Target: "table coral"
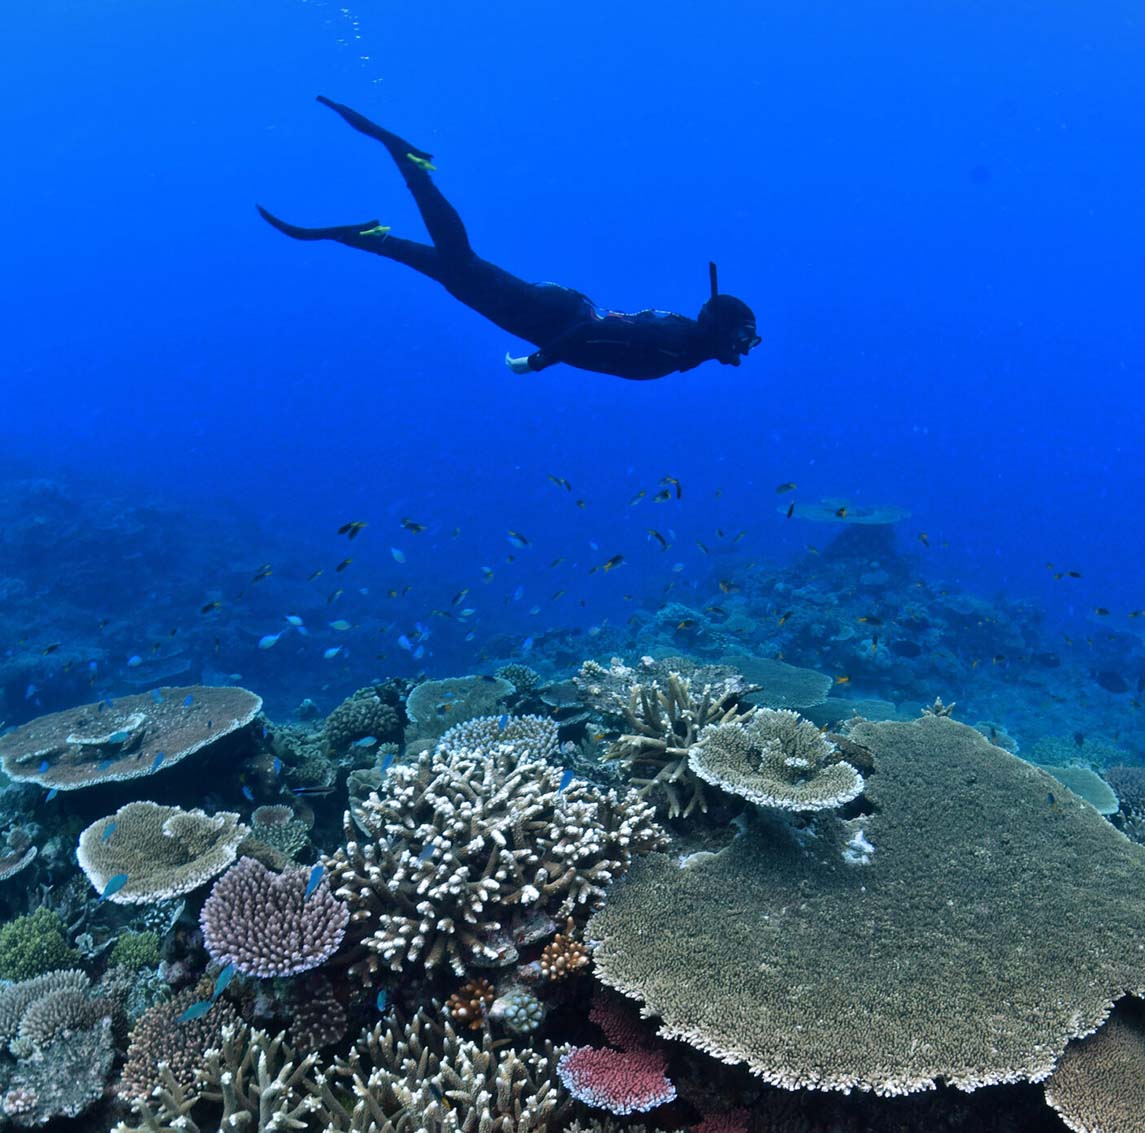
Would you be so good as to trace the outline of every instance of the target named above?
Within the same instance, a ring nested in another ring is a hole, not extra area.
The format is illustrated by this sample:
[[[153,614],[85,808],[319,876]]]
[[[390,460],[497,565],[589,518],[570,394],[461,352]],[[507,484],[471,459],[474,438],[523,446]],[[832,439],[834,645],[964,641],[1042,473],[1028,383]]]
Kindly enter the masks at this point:
[[[839,757],[838,750],[815,725],[789,710],[758,709],[749,717],[706,727],[689,753],[689,768],[704,781],[760,806],[801,812],[834,809],[856,798],[863,791],[863,779],[856,769]]]
[[[210,816],[200,809],[187,811],[146,801],[125,804],[112,815],[94,822],[81,833],[76,853],[80,868],[101,895],[111,878],[124,874],[128,881],[106,899],[118,904],[149,904],[188,893],[205,884],[233,862],[240,844],[248,832],[236,813],[223,811]]]
[[[849,736],[872,753],[875,769],[866,790],[874,811],[864,819],[866,836],[876,849],[872,862],[858,870],[841,859],[847,831],[843,823],[820,821],[810,837],[762,811],[728,847],[683,866],[662,855],[641,859],[588,925],[597,976],[663,1018],[661,1032],[729,1061],[742,1062],[767,1082],[791,1089],[867,1089],[890,1095],[926,1089],[943,1080],[968,1091],[988,1084],[1044,1079],[1070,1040],[1099,1026],[1118,997],[1145,990],[1139,942],[1145,934],[1145,849],[1128,841],[1087,804],[1065,792],[1050,802],[1057,781],[947,717],[928,716],[909,723],[862,723]]]
[[[188,686],[162,689],[58,712],[37,718],[0,738],[0,760],[6,773],[15,781],[27,781],[61,791],[76,790],[96,784],[144,777],[165,770],[250,724],[263,705],[259,696],[239,687]]]

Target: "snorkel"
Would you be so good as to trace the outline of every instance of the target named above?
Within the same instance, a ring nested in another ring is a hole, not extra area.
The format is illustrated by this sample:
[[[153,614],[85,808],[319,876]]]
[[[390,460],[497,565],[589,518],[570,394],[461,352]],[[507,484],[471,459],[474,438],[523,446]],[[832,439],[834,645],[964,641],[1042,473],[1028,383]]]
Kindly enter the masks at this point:
[[[716,263],[709,261],[710,297],[702,306],[698,320],[710,336],[714,358],[722,363],[739,366],[742,358],[761,341],[756,332],[754,314],[746,304],[733,296],[720,294],[718,288],[718,271]]]

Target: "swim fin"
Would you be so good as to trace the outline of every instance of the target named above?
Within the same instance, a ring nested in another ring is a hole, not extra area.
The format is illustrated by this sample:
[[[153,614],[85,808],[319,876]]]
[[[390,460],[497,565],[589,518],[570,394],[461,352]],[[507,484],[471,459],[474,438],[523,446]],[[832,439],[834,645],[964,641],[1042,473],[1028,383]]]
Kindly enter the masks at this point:
[[[298,240],[309,241],[318,240],[353,241],[364,235],[382,235],[389,232],[376,218],[354,225],[309,228],[293,225],[275,216],[258,204],[258,212],[270,225],[286,235]]]
[[[432,161],[433,155],[409,144],[397,135],[383,128],[352,109],[319,94],[317,101],[338,113],[354,130],[383,143],[397,162],[406,157],[423,170]]]

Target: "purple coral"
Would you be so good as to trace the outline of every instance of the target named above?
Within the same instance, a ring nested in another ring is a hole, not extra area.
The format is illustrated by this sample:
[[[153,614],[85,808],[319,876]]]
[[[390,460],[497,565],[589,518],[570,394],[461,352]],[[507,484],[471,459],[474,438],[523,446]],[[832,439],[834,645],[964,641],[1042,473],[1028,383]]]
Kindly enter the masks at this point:
[[[213,960],[222,966],[233,963],[237,972],[256,977],[290,976],[316,967],[329,958],[341,944],[349,918],[349,908],[333,896],[326,878],[306,897],[311,871],[303,868],[276,874],[254,859],[244,857],[216,882],[203,907],[200,919],[205,945]]]

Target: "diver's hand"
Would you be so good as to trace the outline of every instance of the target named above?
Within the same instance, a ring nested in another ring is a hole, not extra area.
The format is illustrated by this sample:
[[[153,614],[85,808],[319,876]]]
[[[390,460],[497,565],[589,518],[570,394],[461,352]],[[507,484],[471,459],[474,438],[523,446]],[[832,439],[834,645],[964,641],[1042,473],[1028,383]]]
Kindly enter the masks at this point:
[[[515,374],[527,374],[530,370],[528,356],[514,358],[507,352],[505,358],[505,365]]]

